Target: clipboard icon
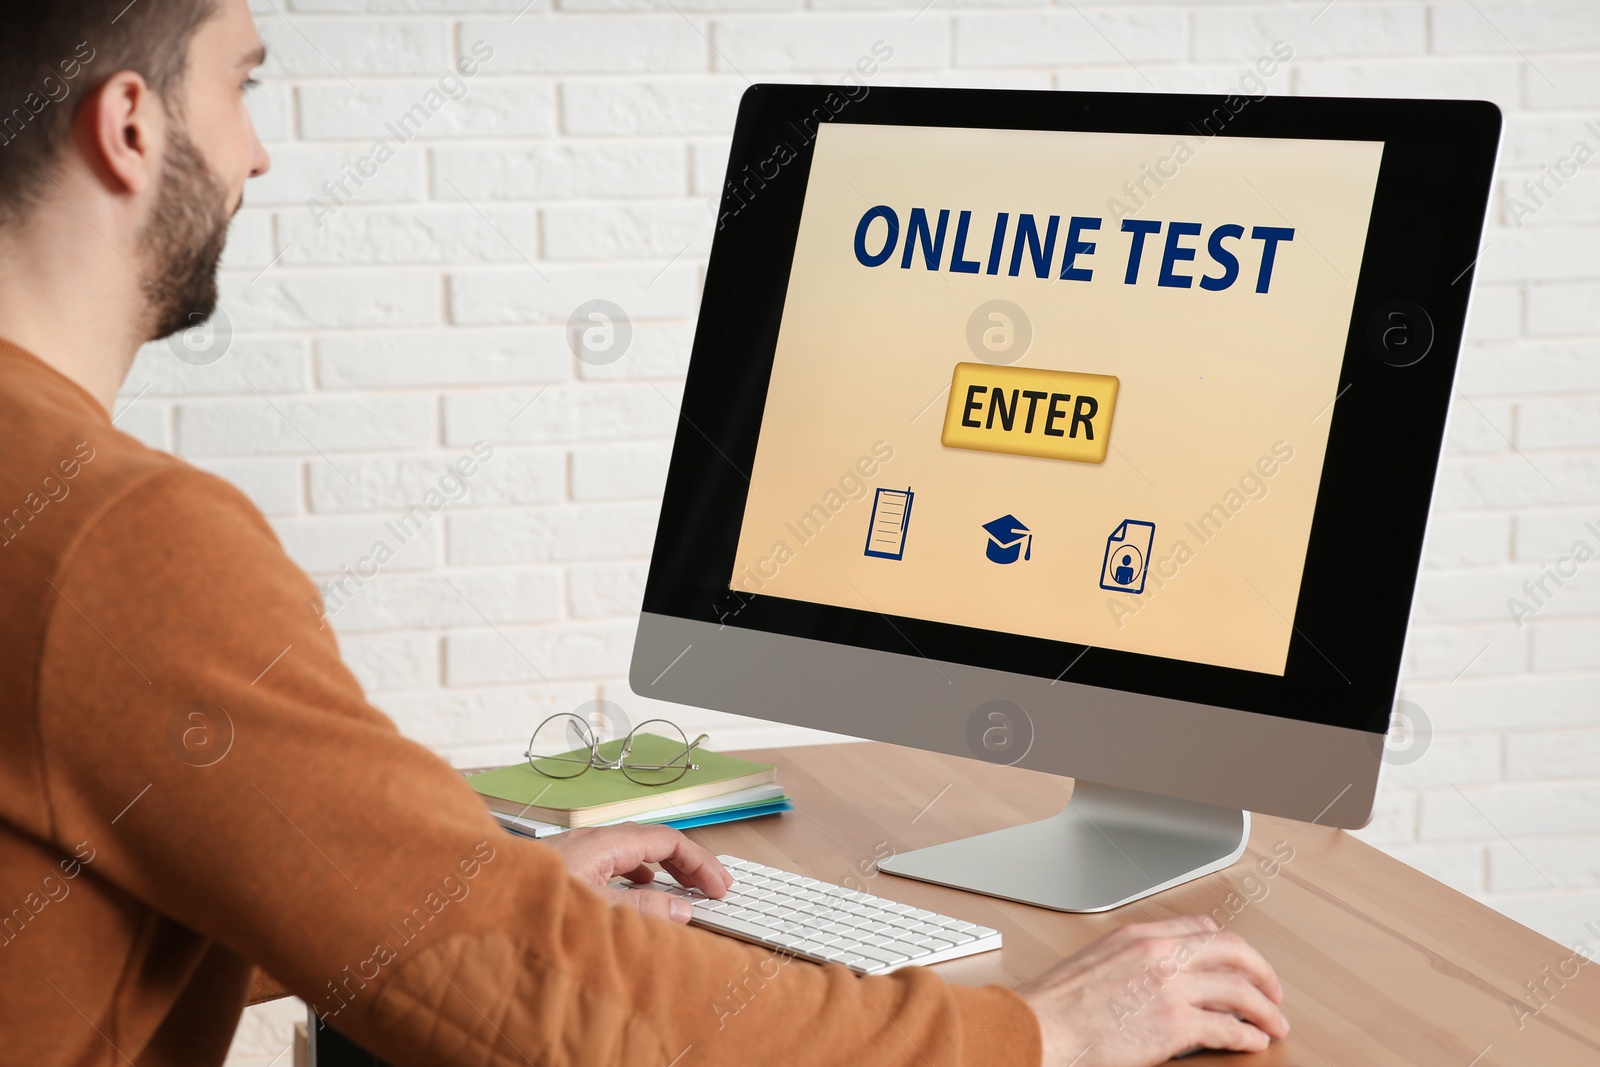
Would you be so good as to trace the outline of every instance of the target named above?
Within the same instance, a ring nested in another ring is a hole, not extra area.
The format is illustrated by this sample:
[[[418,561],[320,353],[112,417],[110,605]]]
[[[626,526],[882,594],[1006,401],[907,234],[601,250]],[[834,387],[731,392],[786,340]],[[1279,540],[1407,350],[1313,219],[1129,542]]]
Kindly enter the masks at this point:
[[[1149,560],[1156,524],[1147,521],[1126,519],[1107,538],[1099,587],[1109,591],[1140,594],[1144,591],[1148,572]]]
[[[875,493],[864,556],[896,560],[903,559],[914,494],[909,487],[905,490],[878,488]]]

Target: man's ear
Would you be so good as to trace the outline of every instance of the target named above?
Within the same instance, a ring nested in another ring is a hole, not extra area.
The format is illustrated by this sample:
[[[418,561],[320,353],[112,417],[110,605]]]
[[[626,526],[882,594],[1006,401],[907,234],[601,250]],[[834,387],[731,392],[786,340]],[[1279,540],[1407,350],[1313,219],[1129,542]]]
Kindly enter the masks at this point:
[[[80,142],[93,171],[110,186],[112,192],[138,196],[153,184],[159,171],[159,152],[163,142],[165,113],[163,103],[136,71],[121,71],[97,88],[81,107],[77,122]]]

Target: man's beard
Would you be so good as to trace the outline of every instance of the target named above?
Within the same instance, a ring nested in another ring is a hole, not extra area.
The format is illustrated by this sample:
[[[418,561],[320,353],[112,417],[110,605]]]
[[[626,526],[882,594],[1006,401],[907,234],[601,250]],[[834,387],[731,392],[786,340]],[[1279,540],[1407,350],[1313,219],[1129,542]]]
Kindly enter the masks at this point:
[[[163,168],[151,216],[141,234],[141,247],[152,272],[145,291],[153,327],[149,340],[160,340],[209,320],[218,303],[217,273],[231,217],[226,206],[227,191],[211,172],[199,150],[180,127],[170,129]]]

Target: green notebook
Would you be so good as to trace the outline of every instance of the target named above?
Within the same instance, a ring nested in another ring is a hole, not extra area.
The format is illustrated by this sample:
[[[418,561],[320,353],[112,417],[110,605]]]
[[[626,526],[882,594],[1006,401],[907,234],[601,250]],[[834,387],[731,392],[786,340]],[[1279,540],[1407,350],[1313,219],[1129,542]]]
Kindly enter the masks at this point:
[[[675,782],[659,786],[639,785],[619,771],[593,768],[573,778],[560,779],[544,776],[524,762],[475,774],[466,779],[492,810],[571,827],[580,827],[659,810],[667,805],[688,803],[776,781],[775,767],[701,749],[696,750],[691,760],[699,766]],[[682,741],[641,733],[634,738],[630,757],[644,763],[665,762],[682,750]],[[619,739],[600,745],[603,757],[615,759],[624,741]],[[583,757],[587,751],[581,749],[565,755]]]

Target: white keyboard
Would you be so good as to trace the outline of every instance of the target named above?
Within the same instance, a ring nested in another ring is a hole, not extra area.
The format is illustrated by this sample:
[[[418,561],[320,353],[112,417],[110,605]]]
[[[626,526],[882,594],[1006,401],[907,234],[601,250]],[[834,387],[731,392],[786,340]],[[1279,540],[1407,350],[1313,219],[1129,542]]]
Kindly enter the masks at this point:
[[[993,929],[733,857],[717,857],[736,879],[724,899],[711,899],[697,889],[684,888],[662,872],[652,884],[625,884],[622,888],[663,891],[693,902],[692,924],[816,962],[839,963],[863,975],[884,974],[904,966],[934,964],[1002,947],[1001,933]]]

